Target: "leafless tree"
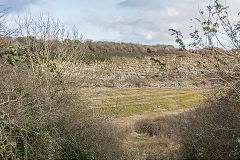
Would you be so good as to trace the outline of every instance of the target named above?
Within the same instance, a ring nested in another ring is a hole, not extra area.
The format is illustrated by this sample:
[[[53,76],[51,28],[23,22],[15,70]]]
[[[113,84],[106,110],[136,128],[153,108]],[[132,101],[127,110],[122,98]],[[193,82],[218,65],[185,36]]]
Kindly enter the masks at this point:
[[[7,8],[0,11],[0,36],[7,36],[11,34],[12,33],[6,26],[6,19],[8,12],[9,9]]]

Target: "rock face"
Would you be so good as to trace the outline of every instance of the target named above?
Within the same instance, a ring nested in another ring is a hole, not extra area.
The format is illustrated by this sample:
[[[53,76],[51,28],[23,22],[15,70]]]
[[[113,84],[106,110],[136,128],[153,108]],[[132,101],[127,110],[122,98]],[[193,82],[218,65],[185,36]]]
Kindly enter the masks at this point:
[[[203,57],[200,55],[187,55],[183,56],[175,55],[168,55],[166,56],[162,56],[154,57],[155,61],[151,60],[151,57],[147,57],[143,59],[126,58],[114,57],[111,62],[107,62],[95,63],[89,65],[83,64],[71,67],[70,72],[68,69],[68,76],[73,77],[75,83],[79,83],[79,85],[87,87],[101,86],[112,87],[116,86],[119,87],[181,87],[207,86],[218,85],[219,81],[213,80],[216,79],[220,73],[218,68],[216,68],[216,64],[211,61],[208,57]],[[157,60],[164,64],[166,65],[162,65],[154,62]],[[234,61],[233,57],[230,61]]]

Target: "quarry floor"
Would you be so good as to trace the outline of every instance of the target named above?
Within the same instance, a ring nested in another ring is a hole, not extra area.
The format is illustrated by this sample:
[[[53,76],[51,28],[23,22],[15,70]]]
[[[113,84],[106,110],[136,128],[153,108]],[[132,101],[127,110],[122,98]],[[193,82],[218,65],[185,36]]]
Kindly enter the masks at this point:
[[[127,129],[129,133],[126,139],[125,145],[132,154],[140,156],[136,159],[145,159],[141,157],[144,157],[149,150],[153,150],[159,145],[154,145],[156,137],[151,137],[145,134],[140,134],[136,132],[134,128],[134,124],[138,121],[142,119],[156,118],[160,116],[165,116],[182,113],[196,107],[203,102],[203,101],[210,93],[212,89],[200,88],[133,88],[106,88],[100,87],[98,88],[80,88],[76,94],[80,95],[80,100],[83,105],[87,111],[88,116],[93,117],[105,116],[110,118],[114,123],[123,128]],[[149,148],[148,145],[153,146],[153,148]],[[165,142],[168,143],[173,143],[171,142]]]

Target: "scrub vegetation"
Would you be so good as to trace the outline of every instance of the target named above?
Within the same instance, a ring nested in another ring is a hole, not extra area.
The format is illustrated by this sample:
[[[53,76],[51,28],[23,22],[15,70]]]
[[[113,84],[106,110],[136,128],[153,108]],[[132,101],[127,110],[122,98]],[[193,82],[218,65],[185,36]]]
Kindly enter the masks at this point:
[[[54,18],[46,17],[18,19],[14,29],[7,28],[4,24],[4,19],[0,19],[0,152],[0,159],[7,160],[45,160],[50,159],[79,160],[164,159],[240,159],[240,83],[239,48],[240,21],[232,21],[227,8],[215,0],[204,12],[200,10],[200,18],[196,19],[200,27],[190,34],[194,41],[190,46],[196,48],[187,50],[188,46],[183,42],[181,32],[174,29],[170,29],[180,47],[176,48],[169,45],[145,45],[126,43],[84,41],[75,28],[69,32]],[[228,38],[228,48],[220,47],[215,47],[216,41],[221,42],[218,32],[225,33],[223,40]],[[0,18],[4,18],[6,14],[5,10],[1,14]],[[120,71],[108,67],[116,65]]]

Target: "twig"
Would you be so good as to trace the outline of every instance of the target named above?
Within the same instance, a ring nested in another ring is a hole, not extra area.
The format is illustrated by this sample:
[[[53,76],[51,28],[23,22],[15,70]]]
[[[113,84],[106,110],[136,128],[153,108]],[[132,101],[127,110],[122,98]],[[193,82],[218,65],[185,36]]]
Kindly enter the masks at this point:
[[[14,91],[14,88],[12,91],[8,91],[0,92],[0,94],[9,93],[10,93]]]
[[[231,131],[235,131],[240,130],[240,128],[234,129],[229,129],[223,128],[219,128],[214,130],[218,130]]]
[[[8,101],[1,103],[0,106],[3,105],[10,103],[19,101],[19,99],[20,101],[23,96],[22,94],[21,96],[14,100],[9,100],[9,98],[8,96]],[[29,98],[24,98],[26,99],[22,99],[22,100],[31,99]]]
[[[2,160],[6,160],[5,159],[2,153],[0,153],[2,158],[4,159]]]
[[[9,100],[0,104],[0,106],[3,105],[13,102],[15,102],[19,101],[19,98],[14,100],[9,101]]]

